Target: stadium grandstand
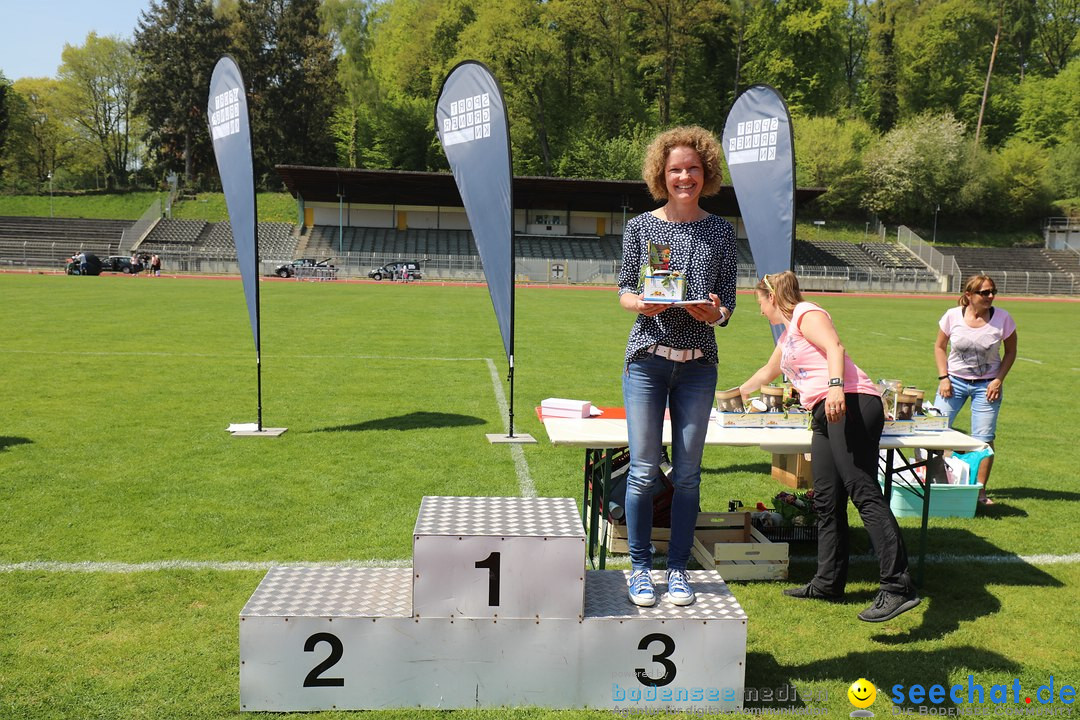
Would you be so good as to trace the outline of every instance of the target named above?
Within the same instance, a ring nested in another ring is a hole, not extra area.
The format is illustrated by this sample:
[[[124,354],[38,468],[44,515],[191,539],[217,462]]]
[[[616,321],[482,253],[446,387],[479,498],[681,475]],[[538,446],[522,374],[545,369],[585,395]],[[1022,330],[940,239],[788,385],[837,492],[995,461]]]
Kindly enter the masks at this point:
[[[331,259],[341,277],[366,277],[369,270],[393,261],[414,260],[421,264],[426,279],[482,281],[483,267],[451,174],[281,166],[277,169],[297,202],[297,223],[258,223],[261,274],[270,276],[278,265],[300,258]],[[1071,249],[954,247],[926,244],[903,227],[894,243],[882,235],[857,243],[829,239],[815,229],[815,238],[795,240],[794,267],[809,289],[915,292],[956,292],[972,274],[984,273],[994,277],[1002,292],[1018,294],[1080,294],[1080,254]],[[519,177],[514,179],[514,238],[516,275],[521,282],[615,284],[621,259],[621,231],[626,219],[655,206],[642,182]],[[103,256],[132,253],[160,255],[167,272],[230,273],[238,271],[230,223],[165,218],[151,208],[149,223],[0,216],[0,267],[43,267],[57,269],[80,249]],[[730,219],[738,231],[739,285],[749,288],[758,278],[732,187],[724,186],[719,195],[702,201],[704,208]],[[806,203],[822,190],[799,188],[796,202]]]

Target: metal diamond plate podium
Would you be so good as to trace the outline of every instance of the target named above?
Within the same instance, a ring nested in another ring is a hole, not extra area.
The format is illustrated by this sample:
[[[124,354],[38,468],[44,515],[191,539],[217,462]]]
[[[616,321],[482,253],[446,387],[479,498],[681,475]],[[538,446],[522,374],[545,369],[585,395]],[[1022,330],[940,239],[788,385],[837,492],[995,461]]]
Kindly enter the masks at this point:
[[[626,571],[584,571],[584,535],[573,500],[544,498],[424,498],[414,533],[414,568],[282,567],[270,569],[240,614],[240,709],[248,711],[300,711],[338,709],[499,707],[603,708],[625,712],[656,710],[734,711],[742,709],[747,617],[721,577],[713,571],[690,572],[698,602],[679,608],[663,601],[664,583],[657,585],[662,600],[652,608],[634,607],[626,597]]]

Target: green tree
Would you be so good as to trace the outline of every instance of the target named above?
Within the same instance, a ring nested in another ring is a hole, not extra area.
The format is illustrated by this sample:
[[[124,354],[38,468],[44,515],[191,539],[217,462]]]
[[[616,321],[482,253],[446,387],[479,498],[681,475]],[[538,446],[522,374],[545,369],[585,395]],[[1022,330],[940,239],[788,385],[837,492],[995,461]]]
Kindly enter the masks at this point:
[[[824,114],[832,111],[844,93],[844,65],[845,55],[844,40],[837,28],[843,27],[847,4],[846,0],[780,0],[775,3],[761,3],[751,24],[750,51],[752,58],[746,65],[748,80],[767,83],[777,88],[784,96],[792,111],[808,114]]]
[[[928,221],[938,203],[943,207],[956,206],[958,194],[964,183],[964,160],[967,155],[963,125],[950,114],[927,114],[914,117],[901,124],[871,145],[863,156],[868,187],[861,202],[865,208],[887,219],[914,223]]]
[[[899,77],[899,61],[896,39],[897,11],[897,0],[876,0],[869,14],[869,50],[867,61],[868,90],[863,101],[864,115],[869,118],[879,131],[887,132],[894,128],[900,118],[898,89]]]
[[[824,195],[815,200],[815,205],[826,215],[857,213],[866,184],[861,155],[874,139],[874,132],[866,121],[859,119],[842,121],[832,117],[797,117],[793,118],[796,165],[796,184],[801,187],[820,187],[828,189]]]
[[[1028,77],[1020,92],[1020,115],[1017,123],[1020,137],[1048,148],[1069,142],[1080,143],[1080,94],[1080,58],[1072,62],[1056,76],[1047,78]]]
[[[141,13],[135,32],[133,51],[139,62],[136,111],[147,119],[148,129],[145,138],[160,171],[179,171],[186,185],[193,185],[196,175],[212,173],[214,160],[206,120],[207,95],[213,67],[228,46],[224,22],[216,18],[211,0],[151,0],[149,8]]]
[[[1037,31],[1037,44],[1052,74],[1059,72],[1080,52],[1080,0],[1035,0],[1042,22]]]
[[[322,31],[319,16],[319,0],[240,0],[231,30],[238,61],[245,78],[252,124],[254,164],[257,183],[269,187],[278,181],[272,167],[278,164],[330,165],[334,162],[336,154],[331,124],[340,92],[331,37]]]
[[[5,168],[4,157],[9,135],[10,121],[13,92],[11,84],[0,70],[0,182],[2,182]]]
[[[995,25],[988,8],[970,0],[945,0],[915,16],[902,26],[897,38],[900,52],[900,68],[898,95],[903,115],[909,117],[924,112],[953,113],[975,126],[986,73],[986,62],[995,31]]]
[[[82,132],[85,141],[96,148],[106,187],[111,189],[127,185],[128,175],[134,164],[133,149],[137,126],[134,116],[136,65],[129,43],[117,37],[100,37],[91,31],[82,47],[65,44],[58,75],[65,112]]]
[[[76,146],[73,128],[66,122],[61,109],[59,81],[45,78],[21,78],[12,85],[12,100],[11,132],[7,156],[10,168],[15,176],[11,180],[23,188],[38,191],[49,175],[53,175],[54,185],[58,186],[80,165],[73,156]]]

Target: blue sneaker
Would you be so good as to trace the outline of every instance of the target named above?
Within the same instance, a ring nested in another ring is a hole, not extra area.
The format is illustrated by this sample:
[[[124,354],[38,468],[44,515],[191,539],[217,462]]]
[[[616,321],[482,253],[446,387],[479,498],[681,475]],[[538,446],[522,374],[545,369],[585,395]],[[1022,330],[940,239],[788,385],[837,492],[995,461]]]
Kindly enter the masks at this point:
[[[673,604],[679,606],[687,606],[693,604],[696,598],[693,590],[689,583],[689,579],[686,571],[679,569],[669,569],[667,575],[667,598]]]
[[[640,570],[634,572],[628,580],[629,590],[629,598],[632,603],[638,606],[649,607],[655,605],[656,601],[656,595],[649,570]]]

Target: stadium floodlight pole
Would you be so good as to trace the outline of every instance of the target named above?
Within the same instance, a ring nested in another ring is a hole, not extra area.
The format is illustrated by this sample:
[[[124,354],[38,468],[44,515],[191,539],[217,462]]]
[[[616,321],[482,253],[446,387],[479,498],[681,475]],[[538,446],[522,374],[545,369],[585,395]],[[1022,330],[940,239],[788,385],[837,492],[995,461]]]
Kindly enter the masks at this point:
[[[932,238],[932,243],[936,243],[936,230],[938,213],[940,210],[940,204],[936,204],[934,215],[933,233]]]
[[[53,207],[53,173],[50,171],[47,176],[49,182],[50,204],[50,216],[51,220],[54,216]]]

